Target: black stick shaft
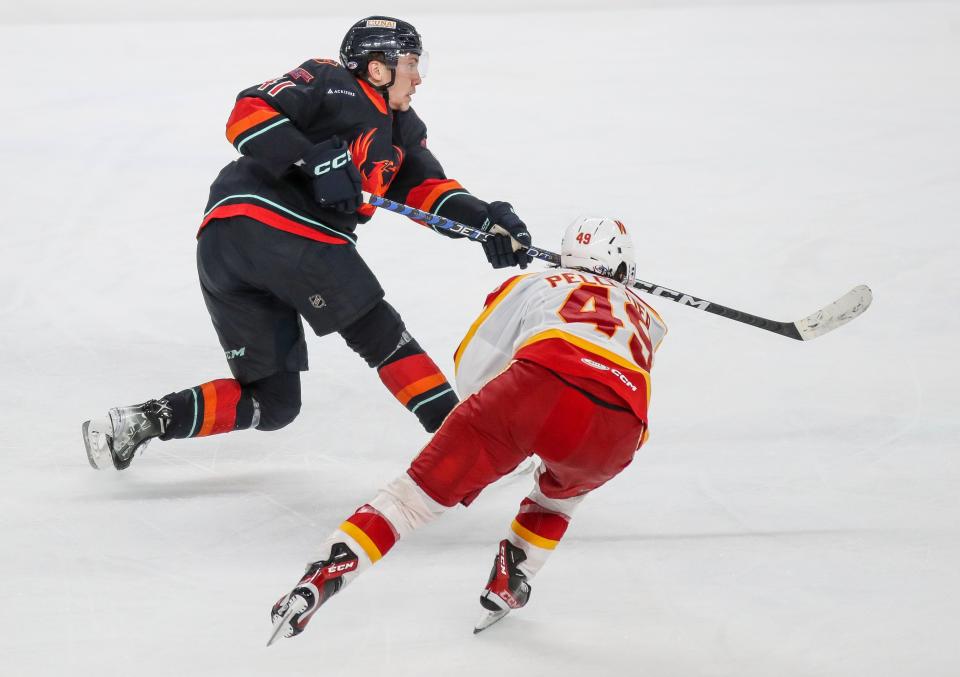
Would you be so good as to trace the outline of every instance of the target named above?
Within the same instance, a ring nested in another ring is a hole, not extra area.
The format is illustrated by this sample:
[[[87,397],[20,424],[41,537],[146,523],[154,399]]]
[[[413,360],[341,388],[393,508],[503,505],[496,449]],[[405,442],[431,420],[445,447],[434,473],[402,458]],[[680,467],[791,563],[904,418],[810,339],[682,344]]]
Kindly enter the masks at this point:
[[[652,283],[636,279],[633,286],[643,292],[732,320],[798,340],[803,340],[795,324],[790,322],[780,322],[760,317]],[[430,226],[465,236],[471,239],[483,242],[492,236],[487,232],[380,196],[370,194],[367,201],[373,206],[386,209]],[[534,247],[523,247],[527,254],[534,258],[555,265],[560,265],[560,256],[554,252]]]

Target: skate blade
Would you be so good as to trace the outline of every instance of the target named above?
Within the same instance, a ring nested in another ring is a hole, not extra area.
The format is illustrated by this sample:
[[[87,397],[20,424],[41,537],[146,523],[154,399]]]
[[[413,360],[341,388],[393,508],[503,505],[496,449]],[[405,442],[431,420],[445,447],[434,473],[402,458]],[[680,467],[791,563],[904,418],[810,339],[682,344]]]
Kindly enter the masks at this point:
[[[291,603],[284,615],[275,623],[271,634],[266,645],[268,647],[272,645],[275,641],[281,637],[284,630],[289,627],[293,616],[305,610],[304,605]]]
[[[504,610],[492,611],[484,611],[475,626],[472,634],[477,634],[488,628],[502,619],[510,612],[510,609],[502,609]]]
[[[92,442],[90,429],[92,421],[88,420],[83,423],[82,428],[82,434],[88,460],[91,467],[97,470],[101,469],[100,461],[109,453],[106,450]],[[103,434],[95,430],[93,434]]]

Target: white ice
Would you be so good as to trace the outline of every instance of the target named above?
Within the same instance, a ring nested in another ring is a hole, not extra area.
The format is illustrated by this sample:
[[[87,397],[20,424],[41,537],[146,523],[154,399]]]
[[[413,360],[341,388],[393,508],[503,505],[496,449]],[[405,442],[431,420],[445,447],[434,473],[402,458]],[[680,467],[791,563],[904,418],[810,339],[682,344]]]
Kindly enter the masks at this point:
[[[321,610],[303,636],[266,649],[269,607],[293,584],[327,532],[405,467],[427,437],[337,336],[309,339],[312,369],[303,378],[303,415],[285,430],[155,444],[123,474],[89,469],[78,432],[85,417],[229,374],[197,288],[193,239],[211,178],[235,155],[222,134],[236,91],[285,72],[309,56],[333,56],[343,31],[362,11],[302,19],[284,12],[271,19],[0,25],[2,245],[0,252],[0,672],[4,675],[362,675],[947,676],[960,674],[960,490],[957,347],[960,336],[960,5],[904,1],[869,3],[650,3],[639,9],[408,15],[425,34],[434,68],[414,100],[446,171],[482,198],[511,200],[540,245],[557,249],[563,226],[578,213],[610,214],[630,224],[639,247],[641,278],[773,319],[798,320],[861,282],[873,287],[874,306],[858,320],[810,343],[797,342],[663,301],[654,302],[671,327],[654,369],[651,439],[628,470],[583,503],[562,544],[535,581],[531,604],[476,638],[471,632],[489,565],[529,480],[500,485],[401,543],[383,562]],[[506,274],[489,270],[477,246],[442,238],[385,212],[362,228],[360,247],[412,331],[450,375],[452,351],[487,294]]]

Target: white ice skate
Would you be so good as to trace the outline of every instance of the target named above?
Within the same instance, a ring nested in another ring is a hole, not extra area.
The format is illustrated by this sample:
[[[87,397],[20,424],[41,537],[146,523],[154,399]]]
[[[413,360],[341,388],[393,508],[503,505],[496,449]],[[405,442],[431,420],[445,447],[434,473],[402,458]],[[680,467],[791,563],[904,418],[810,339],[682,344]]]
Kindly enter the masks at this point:
[[[95,469],[106,467],[108,458],[117,470],[122,470],[128,467],[136,453],[145,449],[150,440],[163,434],[170,421],[170,408],[166,400],[151,400],[142,404],[110,409],[106,418],[88,420],[82,424],[82,435],[89,463]]]

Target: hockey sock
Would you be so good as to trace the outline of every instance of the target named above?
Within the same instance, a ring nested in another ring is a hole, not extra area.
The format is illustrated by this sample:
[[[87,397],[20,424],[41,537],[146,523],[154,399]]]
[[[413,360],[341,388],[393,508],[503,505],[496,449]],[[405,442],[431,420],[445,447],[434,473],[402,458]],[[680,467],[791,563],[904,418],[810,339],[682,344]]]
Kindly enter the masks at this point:
[[[255,399],[234,379],[219,379],[185,390],[169,394],[164,398],[171,407],[172,414],[171,421],[161,439],[168,439],[206,436],[255,426],[259,421],[259,409]]]
[[[448,509],[425,494],[408,475],[402,475],[380,490],[372,501],[362,506],[342,523],[324,542],[320,548],[321,558],[326,556],[333,544],[339,542],[346,543],[355,553],[367,555],[359,557],[358,574],[373,565],[389,552],[400,538],[407,535],[417,528],[431,522]]]
[[[530,579],[536,574],[562,538],[569,524],[571,514],[584,496],[562,499],[552,499],[543,495],[536,485],[534,489],[521,503],[519,511],[511,525],[508,540],[527,554],[527,559],[520,564],[520,568]]]
[[[377,368],[381,380],[399,402],[416,415],[421,424],[429,432],[434,432],[459,401],[452,387],[434,362],[408,334],[404,333],[405,342],[401,343]]]

